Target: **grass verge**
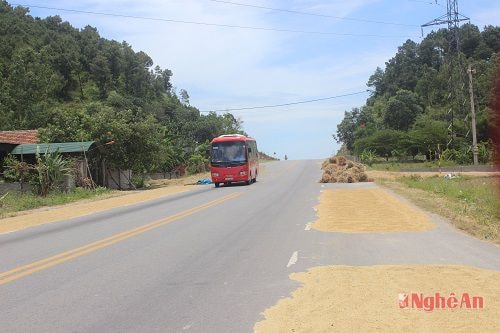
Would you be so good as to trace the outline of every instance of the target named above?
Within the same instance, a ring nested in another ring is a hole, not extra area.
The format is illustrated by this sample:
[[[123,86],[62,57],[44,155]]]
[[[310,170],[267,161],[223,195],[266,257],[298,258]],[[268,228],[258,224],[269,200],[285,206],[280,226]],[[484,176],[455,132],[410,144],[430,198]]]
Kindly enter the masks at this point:
[[[76,188],[69,192],[57,192],[51,193],[45,197],[43,197],[30,193],[23,193],[12,191],[2,195],[3,198],[0,202],[0,218],[8,217],[13,213],[37,208],[64,204],[86,199],[109,197],[114,191],[100,187],[95,190],[92,190],[80,188]]]
[[[478,238],[491,241],[500,245],[500,211],[497,188],[500,183],[500,177],[482,177],[462,176],[452,179],[446,179],[441,176],[423,177],[416,175],[388,178],[377,178],[376,182],[388,187],[411,200],[423,208],[436,213],[447,218],[458,228]]]
[[[403,163],[390,161],[389,162],[383,161],[385,162],[377,162],[372,165],[369,169],[373,170],[384,171],[399,171],[404,168],[435,168],[437,169],[441,167],[448,167],[457,166],[456,162],[448,161],[441,161],[439,164],[439,161],[430,161],[414,162],[407,162]]]
[[[100,200],[115,196],[119,196],[132,193],[168,187],[186,185],[192,184],[201,179],[210,177],[210,173],[206,172],[172,179],[148,180],[149,186],[147,189],[140,189],[136,191],[121,191],[108,189],[103,187],[99,187],[95,190],[76,188],[69,192],[55,192],[51,193],[45,197],[35,195],[30,192],[22,193],[15,191],[10,191],[7,193],[0,193],[0,219],[12,216],[19,212],[23,212],[33,209],[44,207],[54,206],[77,202],[84,200]]]

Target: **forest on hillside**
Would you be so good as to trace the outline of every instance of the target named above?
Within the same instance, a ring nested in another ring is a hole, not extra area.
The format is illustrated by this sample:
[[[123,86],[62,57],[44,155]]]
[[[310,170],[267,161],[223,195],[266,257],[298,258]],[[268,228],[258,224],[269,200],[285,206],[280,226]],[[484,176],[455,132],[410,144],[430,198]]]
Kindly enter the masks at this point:
[[[430,33],[419,43],[409,40],[399,47],[395,56],[386,62],[385,69],[377,68],[366,84],[371,90],[371,95],[363,106],[345,112],[343,120],[338,124],[334,139],[342,144],[341,153],[351,153],[362,157],[373,155],[388,158],[395,158],[402,161],[424,155],[428,159],[442,158],[463,164],[471,164],[473,156],[471,149],[472,145],[469,88],[469,81],[466,70],[469,63],[474,70],[473,81],[477,128],[477,136],[480,162],[486,163],[491,159],[491,144],[488,127],[489,119],[492,115],[489,108],[495,72],[500,69],[500,28],[496,26],[487,26],[481,31],[476,25],[466,24],[459,29],[460,53],[458,57],[451,52],[449,30],[443,29]],[[457,93],[455,88],[457,81],[462,85]]]
[[[109,166],[124,169],[131,169],[140,173],[150,171],[170,171],[181,164],[192,162],[195,167],[206,162],[207,142],[216,136],[229,133],[242,133],[242,122],[229,113],[218,115],[214,113],[201,114],[197,108],[190,105],[188,92],[184,90],[176,91],[171,82],[172,72],[154,65],[153,60],[143,51],[136,52],[126,41],[119,42],[101,37],[96,28],[89,26],[78,30],[58,17],[36,18],[29,15],[29,9],[20,6],[14,7],[2,0],[0,6],[0,130],[38,129],[43,142],[57,142],[94,140],[99,145],[114,142],[101,152]]]

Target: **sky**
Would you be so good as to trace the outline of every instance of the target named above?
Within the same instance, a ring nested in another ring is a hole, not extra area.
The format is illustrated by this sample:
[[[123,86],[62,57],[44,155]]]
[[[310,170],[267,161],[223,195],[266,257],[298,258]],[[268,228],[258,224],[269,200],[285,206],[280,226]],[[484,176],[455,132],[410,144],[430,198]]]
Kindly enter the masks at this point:
[[[31,15],[41,17],[57,15],[77,28],[89,25],[96,27],[102,37],[127,42],[137,51],[144,51],[153,59],[154,64],[173,72],[173,84],[177,90],[184,89],[188,91],[191,105],[203,111],[281,104],[359,93],[355,95],[283,107],[235,111],[230,111],[242,120],[245,132],[257,139],[260,150],[283,159],[285,153],[289,159],[319,159],[334,154],[340,146],[331,138],[345,112],[363,105],[368,95],[366,83],[378,66],[384,68],[385,62],[395,55],[398,47],[409,38],[419,43],[422,39],[420,26],[446,13],[446,1],[424,0],[267,0],[117,0],[43,1],[29,0],[25,2],[10,1],[12,5],[20,4],[30,8]],[[458,2],[460,12],[481,28],[488,24],[500,25],[500,2],[496,0],[462,1]],[[63,11],[56,9],[65,9],[162,19],[150,20]],[[250,29],[172,22],[164,20],[184,21],[257,28]],[[425,28],[424,35],[431,32],[431,28]],[[299,14],[295,11],[315,14],[311,15]]]

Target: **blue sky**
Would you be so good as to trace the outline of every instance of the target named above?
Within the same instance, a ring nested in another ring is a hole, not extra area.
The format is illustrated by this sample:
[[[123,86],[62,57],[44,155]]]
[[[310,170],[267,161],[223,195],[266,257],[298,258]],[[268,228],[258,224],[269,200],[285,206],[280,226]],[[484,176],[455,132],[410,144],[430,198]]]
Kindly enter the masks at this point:
[[[223,109],[285,103],[358,92],[366,89],[366,82],[377,66],[383,67],[406,39],[421,40],[420,25],[446,13],[446,1],[440,0],[403,0],[395,1],[373,0],[269,0],[231,0],[233,2],[314,13],[323,15],[400,24],[380,24],[327,17],[299,15],[263,9],[245,7],[209,0],[174,0],[42,1],[18,2],[26,6],[31,5],[148,17],[290,30],[340,33],[348,36],[239,29],[153,21],[65,12],[52,9],[31,8],[32,16],[58,15],[79,29],[88,24],[97,28],[102,37],[128,42],[137,51],[142,50],[151,56],[155,64],[173,71],[173,84],[178,89],[185,89],[189,92],[191,104],[202,110]],[[268,109],[234,111],[244,122],[244,129],[257,139],[260,150],[282,157],[286,154],[292,159],[323,158],[336,152],[339,146],[333,141],[332,136],[345,111],[364,104],[367,93],[308,104]],[[481,27],[488,24],[498,25],[500,21],[500,1],[463,1],[459,2],[460,12],[471,18],[471,22]]]

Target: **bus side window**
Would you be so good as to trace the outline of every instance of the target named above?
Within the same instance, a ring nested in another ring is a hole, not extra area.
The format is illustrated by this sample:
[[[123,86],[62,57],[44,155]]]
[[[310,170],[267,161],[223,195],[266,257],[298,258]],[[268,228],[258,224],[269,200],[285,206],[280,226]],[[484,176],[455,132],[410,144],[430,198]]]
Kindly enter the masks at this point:
[[[254,150],[253,143],[254,142],[250,141],[248,143],[249,149],[248,147],[250,157],[253,158],[254,156]]]

